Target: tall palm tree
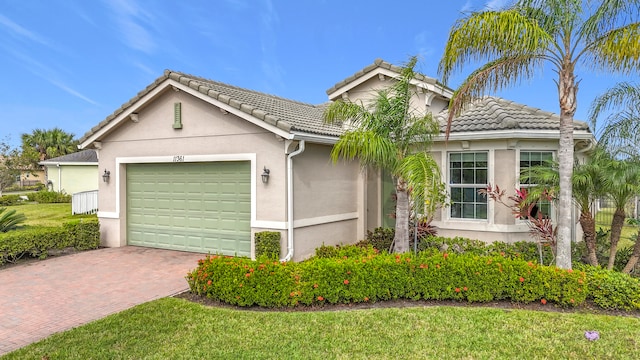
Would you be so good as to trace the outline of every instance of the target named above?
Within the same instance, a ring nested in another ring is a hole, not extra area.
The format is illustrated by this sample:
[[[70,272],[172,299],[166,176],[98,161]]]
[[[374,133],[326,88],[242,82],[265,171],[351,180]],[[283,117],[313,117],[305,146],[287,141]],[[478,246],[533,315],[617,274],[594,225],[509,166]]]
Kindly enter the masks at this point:
[[[350,129],[342,135],[332,149],[331,157],[335,163],[341,158],[350,159],[358,159],[363,168],[371,167],[388,171],[394,177],[396,188],[396,228],[394,240],[394,252],[405,252],[409,250],[409,195],[422,199],[443,188],[440,184],[440,172],[436,162],[427,151],[431,143],[432,136],[438,133],[438,125],[429,114],[422,114],[411,109],[411,101],[413,94],[411,80],[415,77],[414,68],[418,59],[413,56],[402,69],[398,81],[390,88],[378,91],[370,103],[339,101],[332,103],[325,111],[324,118],[327,123],[346,122]]]
[[[448,136],[451,121],[473,98],[483,95],[487,90],[498,91],[531,78],[547,64],[558,74],[556,81],[560,110],[559,171],[560,188],[558,200],[560,204],[558,214],[556,264],[562,268],[571,268],[571,225],[572,173],[574,156],[573,119],[577,106],[578,83],[575,70],[579,64],[589,69],[629,73],[640,68],[640,25],[637,21],[640,10],[640,0],[520,0],[504,10],[474,12],[458,20],[452,28],[439,68],[445,84],[454,71],[459,70],[466,64],[481,61],[486,63],[466,78],[451,100],[447,131]]]

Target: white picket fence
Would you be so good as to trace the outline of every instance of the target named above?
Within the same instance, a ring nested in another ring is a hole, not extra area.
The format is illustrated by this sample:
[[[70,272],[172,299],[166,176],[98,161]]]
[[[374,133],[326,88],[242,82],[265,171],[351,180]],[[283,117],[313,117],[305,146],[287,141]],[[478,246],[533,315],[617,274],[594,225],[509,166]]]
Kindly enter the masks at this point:
[[[92,214],[98,212],[98,190],[94,190],[90,191],[87,191],[75,193],[72,196],[72,214]]]

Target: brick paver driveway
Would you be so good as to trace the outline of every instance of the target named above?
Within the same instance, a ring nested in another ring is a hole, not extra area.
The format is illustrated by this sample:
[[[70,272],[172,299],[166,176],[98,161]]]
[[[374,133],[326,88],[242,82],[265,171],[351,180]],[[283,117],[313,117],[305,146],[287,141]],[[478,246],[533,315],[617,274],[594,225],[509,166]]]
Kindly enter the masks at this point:
[[[197,260],[207,256],[202,254],[128,246],[120,248],[99,249],[20,265],[0,270],[0,355],[27,345],[57,332],[67,330],[145,302],[179,293],[189,289],[184,275],[197,266]]]

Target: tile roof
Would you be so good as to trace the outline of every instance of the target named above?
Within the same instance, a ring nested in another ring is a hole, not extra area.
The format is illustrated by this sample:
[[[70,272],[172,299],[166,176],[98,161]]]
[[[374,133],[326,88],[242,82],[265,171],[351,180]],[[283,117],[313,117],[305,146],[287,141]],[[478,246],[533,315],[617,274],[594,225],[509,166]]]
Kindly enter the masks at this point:
[[[254,117],[288,132],[297,132],[338,137],[342,132],[341,126],[325,124],[322,116],[327,103],[318,105],[308,104],[246,89],[207,79],[175,71],[167,70],[161,76],[84,135],[80,140],[81,143],[107,125],[119,115],[163,82],[169,79],[176,81],[214,99],[224,103]]]
[[[461,115],[453,119],[451,127],[451,133],[481,131],[506,130],[559,130],[560,119],[558,114],[531,107],[501,98],[488,96],[480,99],[471,104],[463,111]],[[448,110],[445,110],[435,116],[441,126],[441,131],[445,131],[448,114]],[[581,121],[574,121],[574,129],[590,131],[588,125]]]
[[[166,70],[164,74],[88,132],[80,140],[81,144],[106,126],[134,104],[161,84],[170,79],[265,122],[288,132],[296,132],[334,137],[340,136],[344,130],[339,124],[330,125],[323,123],[323,112],[329,103],[314,105],[283,98],[179,72]],[[460,116],[454,119],[451,129],[452,133],[463,132],[523,129],[528,130],[559,130],[559,115],[500,98],[494,97],[484,97],[468,107]],[[366,67],[352,76],[338,83],[326,92],[329,93],[378,67],[386,68],[398,72],[401,68],[378,59],[373,64]],[[588,124],[575,120],[575,129],[589,131]],[[443,124],[449,112],[445,110],[436,115],[436,119]],[[420,75],[421,80],[436,83],[435,79]],[[444,125],[440,126],[444,132]]]
[[[72,163],[93,162],[98,163],[98,160],[96,151],[92,149],[88,149],[58,157],[52,158],[41,162],[41,164],[52,163]]]
[[[388,69],[399,74],[402,70],[402,67],[394,65],[383,60],[378,58],[374,62],[373,64],[369,65],[352,75],[344,79],[337,83],[325,92],[329,95],[331,94],[340,88],[354,81],[372,71],[378,68]],[[434,78],[428,77],[417,72],[415,74],[415,79],[428,83],[433,84],[437,84],[442,85]]]

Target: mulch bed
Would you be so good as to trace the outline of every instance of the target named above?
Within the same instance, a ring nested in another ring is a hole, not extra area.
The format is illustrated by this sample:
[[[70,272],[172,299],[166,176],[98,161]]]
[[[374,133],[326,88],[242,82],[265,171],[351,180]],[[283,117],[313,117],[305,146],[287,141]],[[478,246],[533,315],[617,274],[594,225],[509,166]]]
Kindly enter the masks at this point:
[[[640,311],[635,311],[629,312],[617,310],[605,310],[598,307],[594,304],[588,302],[580,306],[569,308],[560,307],[552,304],[531,303],[527,304],[498,301],[483,303],[472,303],[449,300],[445,301],[421,300],[413,300],[403,299],[370,303],[340,304],[333,305],[329,304],[318,306],[308,306],[300,305],[295,307],[279,308],[266,308],[257,306],[247,307],[242,307],[231,305],[204,297],[188,291],[173,296],[207,306],[238,310],[255,311],[292,312],[325,311],[340,311],[385,308],[433,307],[434,306],[450,306],[472,308],[489,308],[502,309],[506,311],[515,310],[525,310],[542,311],[560,313],[579,313],[603,315],[633,317],[640,318]]]

